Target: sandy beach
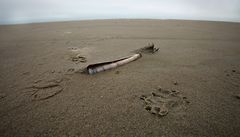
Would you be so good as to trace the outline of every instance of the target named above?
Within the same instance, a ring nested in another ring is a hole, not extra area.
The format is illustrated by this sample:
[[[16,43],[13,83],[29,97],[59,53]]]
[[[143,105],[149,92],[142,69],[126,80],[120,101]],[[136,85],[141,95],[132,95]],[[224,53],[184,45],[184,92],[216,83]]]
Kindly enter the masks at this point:
[[[78,137],[95,137],[100,136],[107,137],[124,136],[183,137],[236,137],[240,135],[240,23],[174,20],[100,20],[42,23],[19,25],[0,25],[0,137],[7,137]],[[147,45],[152,42],[159,51],[153,54],[145,54],[139,59],[118,68],[92,75],[84,74],[80,72],[90,64],[114,60],[134,54],[134,51]]]

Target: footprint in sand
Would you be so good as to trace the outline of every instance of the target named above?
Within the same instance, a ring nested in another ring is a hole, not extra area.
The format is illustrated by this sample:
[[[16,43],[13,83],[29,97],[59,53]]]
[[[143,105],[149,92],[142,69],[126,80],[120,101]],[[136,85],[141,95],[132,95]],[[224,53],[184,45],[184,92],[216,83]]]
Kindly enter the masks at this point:
[[[33,86],[29,87],[30,88],[32,93],[31,96],[32,100],[43,100],[48,99],[52,97],[53,97],[61,92],[62,92],[63,89],[61,85],[60,84],[62,80],[60,79],[55,79],[57,80],[45,81],[36,81],[34,85],[33,83]]]
[[[151,93],[153,94],[149,95],[143,95],[140,97],[144,102],[145,107],[144,108],[149,112],[158,116],[163,116],[167,115],[170,111],[178,111],[186,109],[186,105],[191,102],[189,102],[186,97],[182,96],[179,91],[175,90],[168,90],[160,88],[159,89]]]
[[[83,56],[82,50],[79,48],[76,47],[72,47],[68,49],[71,51],[70,56],[70,60],[75,63],[78,64],[79,63],[83,63],[87,62],[87,60],[85,56]]]
[[[75,63],[77,64],[81,62],[82,63],[83,63],[87,62],[86,58],[80,55],[80,54],[76,54],[78,55],[71,57],[71,60]]]

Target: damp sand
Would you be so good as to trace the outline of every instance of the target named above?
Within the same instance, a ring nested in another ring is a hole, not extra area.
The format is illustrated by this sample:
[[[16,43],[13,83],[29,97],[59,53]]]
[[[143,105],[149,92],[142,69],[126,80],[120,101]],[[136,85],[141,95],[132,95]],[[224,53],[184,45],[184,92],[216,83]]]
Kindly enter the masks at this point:
[[[69,136],[157,136],[168,137],[217,136],[221,137],[228,136],[239,136],[240,132],[240,102],[239,98],[240,86],[240,23],[165,20],[96,20],[92,21],[60,22],[20,25],[0,26],[0,136],[60,136],[64,137]],[[153,42],[159,51],[152,55],[145,54],[142,58],[121,67],[94,75],[87,75],[79,72],[90,64],[110,61],[131,55],[135,51]]]

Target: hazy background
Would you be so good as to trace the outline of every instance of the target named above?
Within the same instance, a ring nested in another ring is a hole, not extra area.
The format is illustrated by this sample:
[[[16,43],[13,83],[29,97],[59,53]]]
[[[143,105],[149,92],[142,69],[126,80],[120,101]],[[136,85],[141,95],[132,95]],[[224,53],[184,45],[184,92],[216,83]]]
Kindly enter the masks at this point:
[[[106,19],[133,18],[156,19],[183,19],[225,21],[240,22],[240,0],[64,0],[0,0],[0,24],[11,24],[26,23],[39,22],[58,21],[73,20],[96,19]]]

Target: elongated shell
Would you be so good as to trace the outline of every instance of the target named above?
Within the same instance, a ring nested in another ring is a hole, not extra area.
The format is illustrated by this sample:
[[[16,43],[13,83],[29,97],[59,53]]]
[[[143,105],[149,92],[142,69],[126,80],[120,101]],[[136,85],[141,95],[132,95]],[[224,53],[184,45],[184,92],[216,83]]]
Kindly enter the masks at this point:
[[[104,64],[99,66],[93,67],[88,68],[88,74],[92,74],[90,75],[97,73],[111,69],[118,67],[133,61],[136,60],[141,57],[141,54],[135,54],[127,58],[121,60],[115,61],[117,62],[112,62],[108,64]]]

